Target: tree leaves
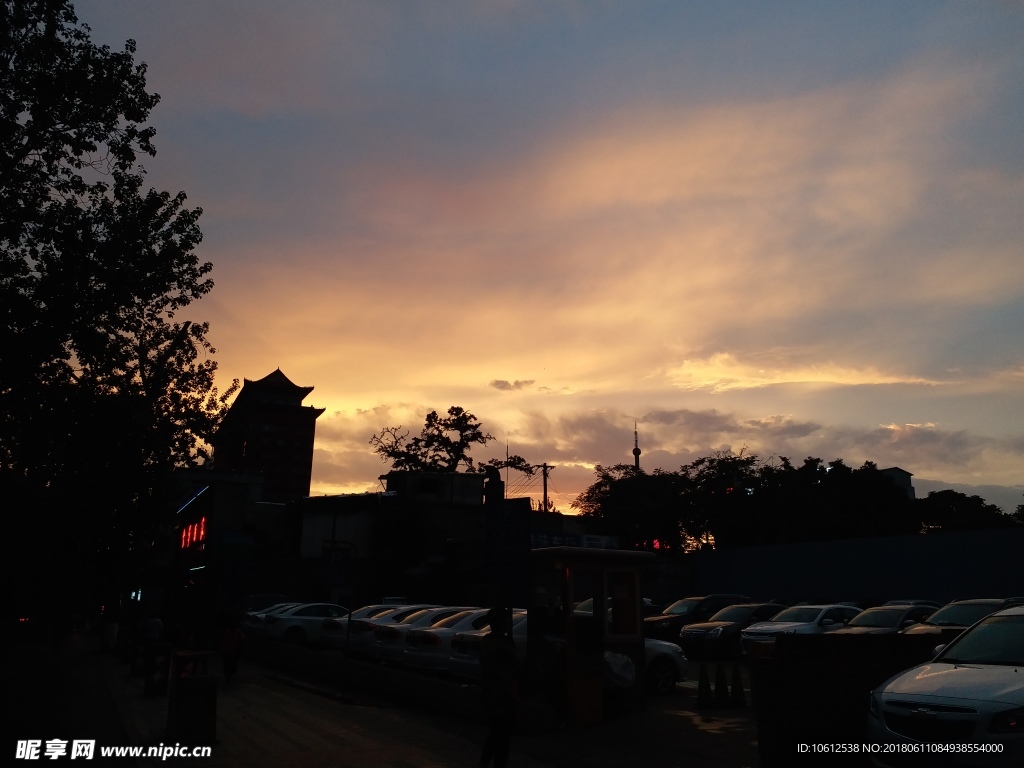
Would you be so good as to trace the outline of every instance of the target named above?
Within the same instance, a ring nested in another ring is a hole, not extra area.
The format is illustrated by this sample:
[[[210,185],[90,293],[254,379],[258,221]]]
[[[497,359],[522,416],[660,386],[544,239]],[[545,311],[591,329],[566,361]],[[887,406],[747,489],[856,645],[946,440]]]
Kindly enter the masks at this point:
[[[382,460],[391,462],[393,470],[444,472],[456,472],[461,467],[470,472],[483,471],[485,466],[500,468],[508,467],[532,476],[533,468],[520,455],[510,456],[504,460],[491,460],[483,464],[476,463],[469,454],[474,445],[485,445],[495,437],[483,431],[482,425],[475,415],[458,406],[450,406],[446,416],[440,416],[435,409],[428,413],[420,435],[410,438],[408,431],[403,432],[401,427],[384,427],[379,435],[374,435],[369,442]]]
[[[808,457],[797,467],[785,456],[776,461],[763,461],[753,454],[718,452],[696,460],[674,472],[658,470],[650,475],[627,464],[595,468],[596,479],[572,504],[597,532],[615,536],[626,548],[684,550],[706,546],[725,547],[870,536],[918,534],[924,530],[953,530],[1012,527],[1020,521],[980,499],[952,491],[933,492],[925,499],[913,500],[870,460],[855,470],[838,458],[825,464],[820,458]]]
[[[177,317],[181,311],[212,290],[211,264],[198,259],[200,208],[186,208],[186,195],[147,188],[138,155],[154,155],[154,128],[145,124],[160,96],[146,92],[146,64],[134,62],[135,43],[129,39],[120,53],[92,43],[87,25],[79,24],[71,4],[63,0],[1,0],[0,13],[0,316],[0,481],[20,502],[65,515],[101,487],[104,507],[132,520],[151,493],[156,473],[202,461],[206,442],[238,383],[221,395],[214,385],[216,366],[207,323]]]

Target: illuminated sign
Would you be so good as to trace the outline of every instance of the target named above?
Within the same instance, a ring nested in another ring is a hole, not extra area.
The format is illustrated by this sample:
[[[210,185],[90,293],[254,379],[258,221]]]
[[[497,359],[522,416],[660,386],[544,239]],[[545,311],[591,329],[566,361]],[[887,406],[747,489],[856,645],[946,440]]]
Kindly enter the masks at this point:
[[[192,523],[182,528],[181,537],[181,548],[186,549],[197,545],[201,545],[205,540],[206,536],[206,517],[202,517],[198,522]]]

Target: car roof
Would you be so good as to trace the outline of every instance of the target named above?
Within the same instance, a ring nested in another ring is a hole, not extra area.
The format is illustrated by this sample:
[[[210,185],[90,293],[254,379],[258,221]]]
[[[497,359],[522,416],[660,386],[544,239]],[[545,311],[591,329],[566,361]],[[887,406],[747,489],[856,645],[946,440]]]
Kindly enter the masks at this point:
[[[965,599],[953,601],[947,604],[948,605],[979,604],[984,605],[1000,605],[1006,602],[1005,599],[999,598],[975,598],[973,599]]]
[[[1016,605],[996,612],[989,616],[1024,616],[1024,605]]]

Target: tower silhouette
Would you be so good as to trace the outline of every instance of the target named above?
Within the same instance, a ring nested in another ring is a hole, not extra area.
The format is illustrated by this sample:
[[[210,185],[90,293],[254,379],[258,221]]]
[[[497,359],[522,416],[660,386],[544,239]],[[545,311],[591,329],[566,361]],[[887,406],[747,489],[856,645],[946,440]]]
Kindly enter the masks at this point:
[[[294,385],[279,368],[266,377],[253,381],[247,379],[211,441],[214,448],[214,465],[218,470],[259,473],[263,478],[263,501],[284,502],[309,496],[316,419],[326,410],[302,405],[302,401],[314,388]]]

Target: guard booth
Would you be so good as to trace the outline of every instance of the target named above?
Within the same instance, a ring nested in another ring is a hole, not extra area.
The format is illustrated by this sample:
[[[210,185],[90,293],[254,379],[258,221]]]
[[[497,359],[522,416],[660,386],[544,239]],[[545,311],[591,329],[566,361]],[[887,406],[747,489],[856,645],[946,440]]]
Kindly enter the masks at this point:
[[[645,680],[640,587],[642,571],[654,562],[654,553],[569,547],[538,548],[531,551],[531,592],[529,598],[527,680],[531,689],[543,691],[549,703],[568,721],[576,723],[598,723],[615,710],[635,711],[644,707]]]

